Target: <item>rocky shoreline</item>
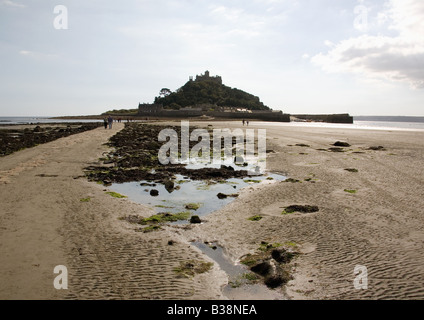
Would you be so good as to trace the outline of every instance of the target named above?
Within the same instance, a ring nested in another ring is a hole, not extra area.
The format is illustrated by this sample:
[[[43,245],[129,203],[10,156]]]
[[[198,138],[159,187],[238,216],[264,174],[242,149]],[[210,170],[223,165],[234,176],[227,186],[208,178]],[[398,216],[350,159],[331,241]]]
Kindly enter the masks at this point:
[[[56,140],[57,139],[97,128],[103,124],[94,122],[92,123],[77,123],[67,124],[67,123],[58,125],[50,124],[41,126],[37,125],[33,128],[28,127],[22,128],[12,128],[14,129],[4,128],[0,128],[0,157],[5,156],[22,149],[34,147],[34,146]]]
[[[158,142],[151,137],[158,137],[159,133],[162,129],[174,129],[179,136],[182,129],[178,126],[173,126],[150,125],[139,123],[126,123],[124,129],[119,132],[109,140],[108,146],[113,150],[100,159],[104,164],[100,166],[91,166],[86,168],[86,172],[87,178],[91,181],[101,182],[105,185],[134,181],[147,181],[164,184],[168,181],[172,181],[176,179],[175,175],[179,174],[194,180],[225,180],[231,178],[242,178],[251,176],[247,170],[236,170],[230,166],[222,166],[219,168],[211,168],[189,169],[182,164],[170,165],[162,165],[159,161],[158,156],[159,150],[163,143]],[[198,142],[190,141],[190,148]],[[189,130],[197,129],[193,127]]]

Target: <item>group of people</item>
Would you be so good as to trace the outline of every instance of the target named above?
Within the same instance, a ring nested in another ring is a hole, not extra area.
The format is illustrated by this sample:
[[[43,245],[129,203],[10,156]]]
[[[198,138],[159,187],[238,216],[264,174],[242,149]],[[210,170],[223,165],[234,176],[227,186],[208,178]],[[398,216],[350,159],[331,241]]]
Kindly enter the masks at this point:
[[[245,123],[246,123],[247,127],[249,125],[249,121],[248,120],[244,120],[243,118],[242,122],[244,127]]]
[[[111,116],[106,117],[108,118],[104,118],[104,127],[106,130],[109,125],[109,129],[112,129],[113,119]]]
[[[102,120],[104,120],[104,127],[106,130],[109,126],[109,129],[112,129],[112,125],[114,120],[110,115]],[[135,121],[134,120],[134,119],[127,118],[127,122]],[[123,119],[119,118],[114,121],[120,122],[119,123],[123,121],[121,120]],[[147,118],[146,119],[147,121]]]

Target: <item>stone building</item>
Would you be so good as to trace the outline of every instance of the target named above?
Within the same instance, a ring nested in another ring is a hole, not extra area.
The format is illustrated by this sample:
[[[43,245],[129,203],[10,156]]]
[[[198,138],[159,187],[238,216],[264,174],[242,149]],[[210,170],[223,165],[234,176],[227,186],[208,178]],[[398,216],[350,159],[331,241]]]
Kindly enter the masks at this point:
[[[142,103],[144,104],[139,103],[138,110],[139,110],[139,114],[148,113],[160,113],[163,109],[163,105],[161,104],[150,104]]]
[[[196,77],[195,81],[199,82],[202,81],[212,81],[222,85],[222,80],[221,76],[213,76],[211,77],[209,72],[207,69],[204,74],[198,75],[196,75]],[[192,81],[192,77],[190,77],[191,82]]]

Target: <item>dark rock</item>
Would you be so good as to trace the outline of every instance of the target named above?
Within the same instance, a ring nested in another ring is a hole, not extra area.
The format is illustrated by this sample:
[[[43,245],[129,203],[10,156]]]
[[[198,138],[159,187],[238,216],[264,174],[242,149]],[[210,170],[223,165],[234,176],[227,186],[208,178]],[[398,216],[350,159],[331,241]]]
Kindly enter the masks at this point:
[[[369,148],[368,149],[368,150],[381,151],[385,151],[385,148],[382,146],[373,146]]]
[[[271,255],[274,260],[280,263],[289,263],[294,256],[294,254],[284,249],[280,248],[272,250]]]
[[[157,185],[154,183],[140,183],[140,186],[149,186],[154,187]]]
[[[228,196],[227,195],[222,193],[218,193],[217,196],[219,199],[226,199]]]
[[[272,289],[274,289],[288,282],[289,278],[290,278],[288,272],[278,265],[272,262],[270,264],[270,270],[268,274],[266,276],[264,282],[266,286]]]
[[[300,183],[300,180],[295,179],[291,178],[287,178],[289,179],[285,179],[284,182],[293,183]]]
[[[332,145],[335,145],[333,146],[340,147],[350,147],[351,145],[349,143],[345,142],[338,141]]]
[[[319,210],[320,209],[316,206],[304,205],[291,205],[285,209],[285,212],[289,213],[298,212],[305,213],[309,213],[318,212]]]
[[[270,265],[269,261],[264,261],[255,265],[250,268],[251,271],[260,275],[265,276],[269,274],[271,272],[272,268],[271,263]]]
[[[155,189],[151,189],[153,190],[150,190],[150,195],[155,197],[159,195],[159,191]]]
[[[277,275],[270,276],[266,278],[264,282],[266,286],[272,289],[274,289],[286,283],[286,282],[282,276],[277,274]]]
[[[174,190],[174,182],[170,180],[167,180],[165,181],[164,182],[165,189],[169,192],[167,193],[172,193]]]
[[[199,224],[201,223],[201,219],[198,217],[200,216],[194,215],[190,218],[190,223],[195,224]]]
[[[130,215],[126,217],[123,219],[130,223],[137,224],[141,223],[142,220],[143,219],[136,215]]]
[[[342,148],[338,147],[333,147],[335,148],[329,148],[328,150],[332,152],[344,152],[346,151]]]

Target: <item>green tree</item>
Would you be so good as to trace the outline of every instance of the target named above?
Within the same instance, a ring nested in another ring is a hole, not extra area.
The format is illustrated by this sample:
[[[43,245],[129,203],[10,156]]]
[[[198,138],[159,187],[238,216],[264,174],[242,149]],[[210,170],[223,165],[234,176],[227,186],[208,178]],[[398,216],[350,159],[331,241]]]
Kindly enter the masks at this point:
[[[172,95],[172,91],[170,89],[166,88],[162,88],[159,93],[159,96],[162,97],[166,97],[170,95],[171,93]]]

